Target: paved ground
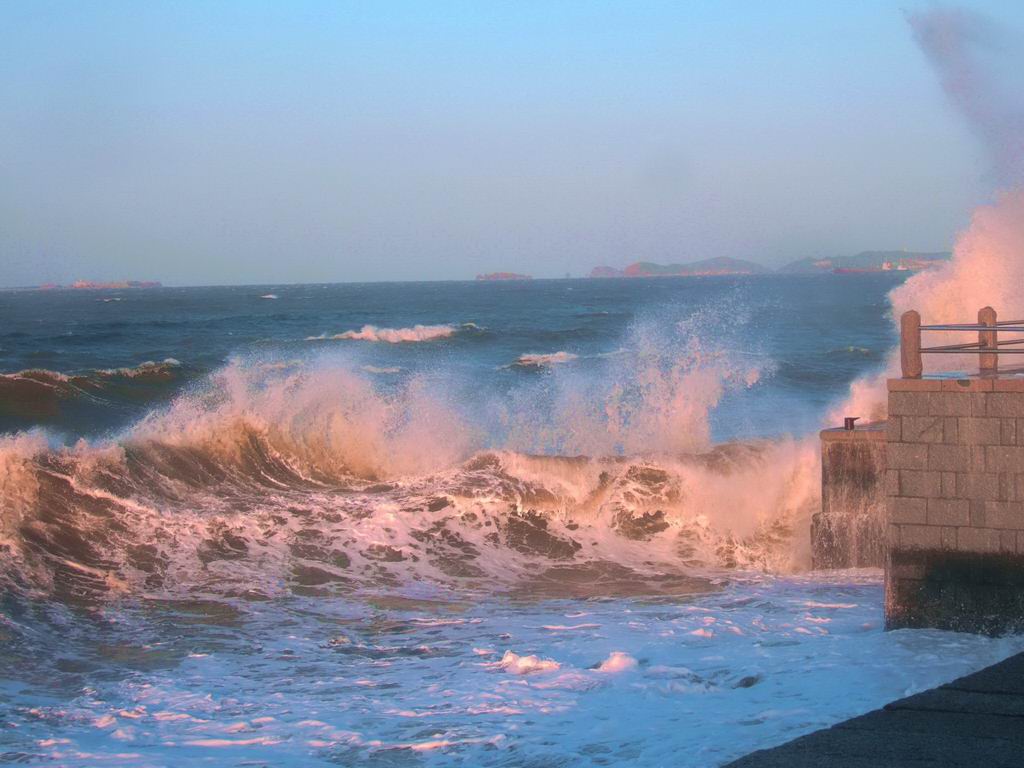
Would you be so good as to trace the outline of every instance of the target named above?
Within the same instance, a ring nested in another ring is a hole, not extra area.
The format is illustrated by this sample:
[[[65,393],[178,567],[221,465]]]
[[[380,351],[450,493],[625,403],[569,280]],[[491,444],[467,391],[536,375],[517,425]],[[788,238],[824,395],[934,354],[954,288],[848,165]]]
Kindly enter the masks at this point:
[[[1000,663],[942,686],[892,703],[881,709],[797,739],[776,748],[758,751],[730,764],[727,768],[887,768],[893,766],[909,766],[915,768],[959,767],[982,768],[1022,768],[1024,764],[1024,654],[1019,654]]]

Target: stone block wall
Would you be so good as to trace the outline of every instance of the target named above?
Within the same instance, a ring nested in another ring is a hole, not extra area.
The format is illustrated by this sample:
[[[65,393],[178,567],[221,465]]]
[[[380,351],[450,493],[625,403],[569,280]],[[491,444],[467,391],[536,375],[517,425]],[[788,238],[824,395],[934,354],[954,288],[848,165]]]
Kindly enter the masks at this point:
[[[888,548],[886,578],[886,613],[888,626],[927,626],[974,631],[999,632],[1024,628],[1024,379],[1006,377],[966,379],[890,379],[885,488],[888,501]]]

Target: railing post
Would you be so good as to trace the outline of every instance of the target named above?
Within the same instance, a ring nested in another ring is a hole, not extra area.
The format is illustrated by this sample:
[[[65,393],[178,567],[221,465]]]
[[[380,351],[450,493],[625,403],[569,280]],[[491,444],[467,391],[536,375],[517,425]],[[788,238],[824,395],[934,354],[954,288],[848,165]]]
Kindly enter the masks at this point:
[[[997,348],[997,332],[996,328],[997,314],[993,307],[987,306],[978,311],[978,325],[990,326],[993,330],[980,331],[978,340],[982,350],[990,349],[994,351],[989,353],[983,352],[979,355],[979,373],[984,374],[996,374],[998,370],[998,355],[994,352]]]
[[[903,378],[921,378],[923,370],[921,352],[920,314],[914,310],[910,310],[903,313],[901,317],[901,365]]]

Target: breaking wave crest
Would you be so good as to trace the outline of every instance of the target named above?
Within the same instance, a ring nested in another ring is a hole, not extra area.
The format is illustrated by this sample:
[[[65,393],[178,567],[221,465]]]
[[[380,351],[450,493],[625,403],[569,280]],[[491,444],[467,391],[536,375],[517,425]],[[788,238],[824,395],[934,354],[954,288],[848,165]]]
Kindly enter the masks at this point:
[[[393,344],[431,341],[451,337],[459,331],[459,327],[452,325],[417,325],[406,328],[382,328],[371,325],[364,325],[360,330],[352,330],[337,334],[306,337],[308,341],[331,340],[352,340],[389,343]],[[476,328],[471,324],[465,324],[462,328]]]
[[[801,566],[807,553],[802,531],[817,499],[815,446],[795,441],[711,444],[706,418],[725,390],[757,380],[750,371],[730,370],[718,356],[689,354],[686,362],[642,372],[630,382],[611,372],[603,385],[579,392],[571,375],[562,382],[549,406],[561,419],[511,404],[496,435],[416,376],[384,392],[355,370],[324,364],[287,368],[234,362],[160,412],[154,412],[117,438],[57,447],[38,431],[0,439],[0,578],[10,588],[77,600],[124,590],[152,594],[180,592],[259,596],[286,590],[327,593],[421,580],[487,589],[589,590],[611,578],[650,576],[700,567],[787,570]]]

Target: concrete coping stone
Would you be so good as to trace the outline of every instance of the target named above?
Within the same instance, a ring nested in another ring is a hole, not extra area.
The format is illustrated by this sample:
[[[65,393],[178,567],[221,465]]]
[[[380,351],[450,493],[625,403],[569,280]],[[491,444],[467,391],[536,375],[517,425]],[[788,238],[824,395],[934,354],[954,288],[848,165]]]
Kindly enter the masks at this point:
[[[966,373],[954,374],[929,375],[921,378],[896,378],[887,380],[888,391],[917,392],[1024,392],[1024,373],[1006,371],[995,375],[987,374],[983,375]]]
[[[847,430],[842,427],[829,428],[819,431],[821,441],[853,441],[860,442],[864,441],[879,442],[886,442],[887,421],[877,421],[859,425],[853,430]]]

